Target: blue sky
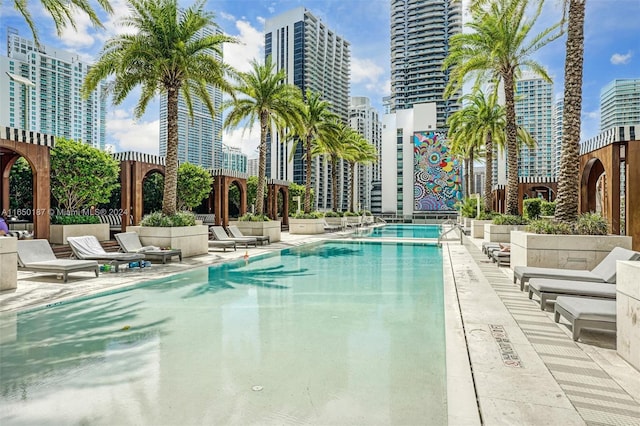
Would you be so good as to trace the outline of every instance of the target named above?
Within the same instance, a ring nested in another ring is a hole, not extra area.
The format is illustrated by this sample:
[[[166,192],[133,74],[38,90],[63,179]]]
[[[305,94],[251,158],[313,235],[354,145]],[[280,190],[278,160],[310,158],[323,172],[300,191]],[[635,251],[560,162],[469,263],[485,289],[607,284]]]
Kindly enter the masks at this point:
[[[242,43],[225,48],[225,59],[240,70],[246,70],[251,59],[263,57],[263,36],[264,20],[297,6],[304,6],[352,44],[351,96],[369,96],[373,104],[382,112],[381,99],[389,90],[389,0],[271,0],[209,0],[206,7],[215,12],[218,23],[225,33],[239,38]],[[640,0],[588,0],[585,28],[585,58],[584,67],[582,133],[583,139],[597,135],[599,128],[599,93],[604,85],[616,78],[640,78]],[[94,29],[84,15],[78,15],[78,31],[68,30],[58,38],[51,20],[43,11],[39,1],[30,1],[30,8],[39,29],[39,34],[44,44],[76,52],[89,61],[96,57],[105,40],[120,31],[117,21],[127,13],[126,1],[116,0],[111,2],[116,12],[111,17],[102,16],[106,29]],[[110,105],[107,121],[107,142],[115,145],[117,151],[134,150],[152,153],[158,153],[158,102],[151,103],[141,120],[134,121],[132,111],[137,98],[134,94],[121,105]],[[561,95],[563,88],[564,38],[544,47],[535,58],[546,67],[554,80],[554,91]],[[13,1],[4,1],[0,7],[0,37],[5,40],[7,26],[17,28],[22,36],[29,37],[31,33],[21,17],[12,9]],[[254,157],[258,138],[257,130],[250,133],[237,130],[226,133],[223,139],[224,143],[242,148],[250,157]],[[551,24],[559,19],[563,0],[546,0],[543,23]],[[1,42],[0,54],[6,56],[6,42]]]

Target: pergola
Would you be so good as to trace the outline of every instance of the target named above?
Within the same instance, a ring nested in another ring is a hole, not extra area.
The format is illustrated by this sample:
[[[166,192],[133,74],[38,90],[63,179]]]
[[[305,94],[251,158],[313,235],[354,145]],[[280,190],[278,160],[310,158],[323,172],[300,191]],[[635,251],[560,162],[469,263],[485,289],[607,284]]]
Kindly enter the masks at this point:
[[[10,213],[9,192],[9,177],[12,166],[19,157],[24,157],[31,167],[33,179],[33,205],[31,213],[33,217],[34,231],[35,238],[48,240],[50,233],[50,159],[49,150],[55,145],[55,136],[34,132],[29,132],[9,127],[2,127],[0,131],[0,169],[2,176],[0,183],[1,204],[0,210]],[[26,210],[26,206],[18,206],[18,207]]]
[[[247,174],[226,169],[214,169],[210,171],[211,175],[214,180],[213,185],[213,189],[209,197],[208,204],[208,211],[214,210],[215,218],[215,225],[229,226],[229,190],[232,185],[236,185],[240,193],[240,199],[239,214],[244,215],[247,210]]]
[[[580,179],[579,205],[581,212],[595,211],[601,208],[602,214],[606,218],[613,234],[624,234],[632,237],[634,250],[640,250],[640,138],[640,124],[610,128],[599,135],[581,144],[579,173]]]
[[[267,216],[273,220],[278,220],[278,194],[282,195],[283,202],[281,224],[284,225],[288,225],[289,197],[289,192],[288,190],[289,182],[281,180],[271,179],[267,181]]]
[[[557,187],[557,183],[552,178],[542,177],[536,178],[524,177],[520,177],[518,188],[518,210],[522,215],[523,209],[523,200],[531,198],[541,198],[547,201],[554,201],[556,197]],[[506,210],[506,185],[498,185],[494,186],[492,203],[493,211],[504,213]]]

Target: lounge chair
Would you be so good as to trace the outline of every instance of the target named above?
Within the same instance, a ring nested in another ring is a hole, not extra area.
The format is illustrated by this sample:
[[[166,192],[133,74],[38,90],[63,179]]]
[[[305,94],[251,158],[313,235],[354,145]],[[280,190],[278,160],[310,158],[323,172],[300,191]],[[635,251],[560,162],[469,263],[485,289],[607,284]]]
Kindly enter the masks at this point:
[[[254,237],[244,237],[240,238],[230,237],[228,235],[222,226],[209,226],[210,234],[213,236],[214,240],[223,241],[232,241],[237,244],[244,245],[247,249],[251,245],[257,248],[257,239]]]
[[[141,242],[137,233],[134,232],[115,233],[115,237],[123,252],[128,253],[143,253],[146,259],[152,260],[157,259],[161,260],[162,264],[166,263],[167,259],[171,260],[172,257],[178,256],[181,263],[182,259],[182,253],[180,249],[161,249],[155,246],[142,246]]]
[[[236,248],[236,243],[235,241],[227,240],[223,241],[217,240],[210,240],[209,239],[208,244],[210,248],[222,248],[225,253],[227,248],[231,249],[231,247],[234,251],[238,248]]]
[[[580,281],[603,282],[614,283],[616,278],[616,261],[620,260],[627,261],[640,259],[640,253],[619,247],[615,247],[593,270],[575,270],[555,268],[551,268],[516,266],[514,269],[514,284],[520,279],[520,289],[523,290],[527,282],[532,278],[551,278]]]
[[[17,240],[17,253],[18,265],[22,270],[58,274],[62,274],[63,282],[67,283],[68,274],[72,272],[89,271],[94,271],[97,278],[99,274],[99,264],[94,260],[57,259],[47,240],[41,239],[34,240]]]
[[[505,265],[503,264],[509,265],[510,263],[510,251],[503,251],[498,248],[491,251],[491,258],[494,263],[497,263],[498,268],[499,267]]]
[[[229,232],[233,238],[244,238],[246,237],[239,228],[235,225],[231,225],[227,227],[227,228]],[[266,244],[270,244],[270,237],[268,236],[261,235],[259,236],[250,236],[250,238],[254,238],[262,245]]]
[[[577,341],[580,336],[582,329],[587,329],[610,330],[616,331],[616,301],[609,299],[593,299],[574,297],[561,296],[556,299],[554,315],[555,322],[558,323],[561,316],[565,317],[572,325],[573,340]]]
[[[482,245],[482,253],[483,253],[490,257],[490,253],[489,250],[492,249],[499,249],[500,247],[500,243],[496,242],[483,242]]]
[[[68,237],[67,241],[72,250],[74,256],[79,259],[88,260],[94,260],[107,262],[115,267],[115,271],[117,272],[120,264],[126,264],[130,262],[136,262],[145,259],[145,255],[141,253],[110,253],[106,252],[99,242],[96,237],[92,235],[87,235],[89,236]]]
[[[343,230],[347,225],[346,218],[343,224],[345,225],[331,225],[327,223],[326,219],[323,219],[323,227],[325,232],[335,232]]]
[[[540,299],[541,310],[545,310],[547,301],[554,300],[560,296],[595,297],[597,298],[616,299],[616,288],[615,284],[607,283],[598,283],[587,281],[578,281],[554,279],[534,278],[529,281],[529,296],[530,300],[535,293]]]

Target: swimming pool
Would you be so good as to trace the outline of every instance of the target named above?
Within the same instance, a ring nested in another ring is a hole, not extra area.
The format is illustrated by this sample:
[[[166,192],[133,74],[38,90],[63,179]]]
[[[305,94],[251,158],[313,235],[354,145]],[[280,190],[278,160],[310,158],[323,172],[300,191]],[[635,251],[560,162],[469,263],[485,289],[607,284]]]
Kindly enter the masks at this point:
[[[381,227],[371,228],[360,232],[362,236],[378,238],[378,237],[385,238],[438,238],[441,231],[440,225],[424,225],[402,224],[389,224]]]
[[[4,336],[0,345],[0,424],[287,424],[291,423],[336,424],[387,424],[446,423],[446,386],[441,249],[421,244],[396,244],[347,241],[302,246],[254,259],[187,272],[137,288],[17,314],[14,339]]]

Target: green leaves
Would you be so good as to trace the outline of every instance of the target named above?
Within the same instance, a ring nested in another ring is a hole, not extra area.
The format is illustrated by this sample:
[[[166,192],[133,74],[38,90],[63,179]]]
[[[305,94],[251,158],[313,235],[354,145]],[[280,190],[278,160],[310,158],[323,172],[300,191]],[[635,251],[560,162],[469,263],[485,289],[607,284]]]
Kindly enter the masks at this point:
[[[183,163],[178,167],[177,198],[177,205],[179,209],[190,209],[198,206],[202,203],[203,199],[208,197],[213,181],[208,171],[200,166],[189,163]]]

